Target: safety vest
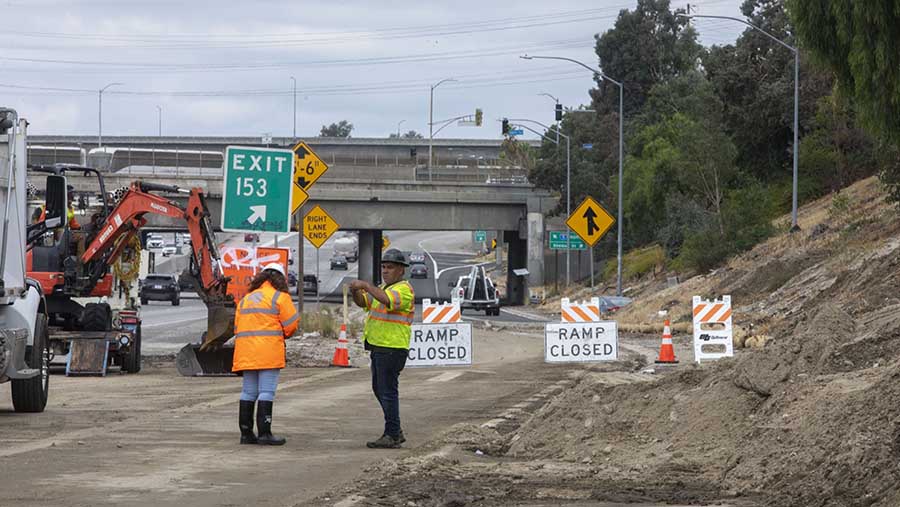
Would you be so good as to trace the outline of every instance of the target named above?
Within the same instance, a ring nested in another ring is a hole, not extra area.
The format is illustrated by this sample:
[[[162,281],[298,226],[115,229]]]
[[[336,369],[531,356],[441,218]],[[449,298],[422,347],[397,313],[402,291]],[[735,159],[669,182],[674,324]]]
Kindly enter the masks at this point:
[[[272,369],[285,367],[285,353],[284,338],[293,335],[299,325],[300,315],[295,309],[289,294],[278,291],[266,281],[260,288],[248,294],[240,301],[235,316],[235,347],[232,371]]]
[[[368,313],[364,329],[364,340],[371,345],[388,348],[403,349],[409,349],[411,330],[414,313],[414,290],[407,280],[402,280],[389,286],[384,284],[380,286],[386,293],[391,304],[387,307],[369,294],[366,294],[366,306]]]
[[[80,229],[80,225],[77,221],[75,217],[75,211],[71,208],[67,208],[67,219],[70,229]]]

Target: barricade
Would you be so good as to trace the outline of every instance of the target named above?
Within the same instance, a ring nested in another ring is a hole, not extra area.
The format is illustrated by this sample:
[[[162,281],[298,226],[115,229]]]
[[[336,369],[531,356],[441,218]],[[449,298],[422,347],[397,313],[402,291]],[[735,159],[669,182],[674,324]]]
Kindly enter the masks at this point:
[[[733,345],[732,310],[731,297],[727,295],[720,300],[704,300],[699,296],[693,296],[693,320],[694,354],[697,362],[708,359],[710,360],[733,356]]]
[[[600,310],[600,299],[594,296],[590,301],[572,302],[567,298],[561,298],[561,322],[599,322],[601,317]]]
[[[429,324],[453,323],[461,321],[460,305],[458,299],[448,303],[440,303],[438,302],[432,303],[430,299],[424,299],[422,303],[422,324]]]

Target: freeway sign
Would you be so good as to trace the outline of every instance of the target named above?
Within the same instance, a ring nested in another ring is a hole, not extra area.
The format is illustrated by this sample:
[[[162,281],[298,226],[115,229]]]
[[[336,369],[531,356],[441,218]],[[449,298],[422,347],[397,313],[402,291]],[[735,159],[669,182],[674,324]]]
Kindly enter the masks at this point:
[[[615,220],[603,207],[588,195],[584,200],[566,220],[566,224],[583,239],[589,245],[593,247],[596,243],[609,229],[614,224]]]
[[[304,191],[308,191],[313,184],[327,171],[328,165],[318,157],[306,143],[300,142],[292,148],[296,155],[294,180]]]
[[[519,136],[524,134],[524,133],[523,129],[511,129],[508,134],[511,136]]]
[[[291,150],[233,146],[227,146],[224,164],[223,204],[221,226],[222,230],[234,232],[267,232],[288,233],[290,225],[292,165],[294,154]]]
[[[567,248],[573,250],[586,250],[587,248],[586,244],[578,236],[574,235],[570,238],[568,233],[563,231],[550,231],[550,236],[549,245],[550,249],[559,250],[566,250]]]
[[[304,217],[304,235],[317,249],[340,228],[339,224],[319,206],[317,205]]]
[[[475,231],[474,238],[475,242],[484,242],[486,239],[486,232],[481,230],[477,230],[479,231]]]

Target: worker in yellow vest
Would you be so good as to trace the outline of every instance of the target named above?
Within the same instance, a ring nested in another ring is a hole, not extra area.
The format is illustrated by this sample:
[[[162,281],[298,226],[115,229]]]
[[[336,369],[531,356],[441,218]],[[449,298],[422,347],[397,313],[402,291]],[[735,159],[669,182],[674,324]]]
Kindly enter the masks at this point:
[[[235,316],[235,345],[232,371],[242,372],[243,382],[239,408],[239,426],[241,433],[240,444],[283,445],[286,439],[272,435],[271,430],[274,397],[280,371],[286,364],[284,340],[293,335],[299,324],[300,314],[295,310],[286,280],[284,267],[279,263],[272,263],[265,266],[251,281],[248,294],[240,301]],[[253,426],[254,403],[257,409],[256,421],[258,430],[258,437],[254,434]]]
[[[414,291],[409,282],[403,278],[409,264],[404,254],[396,249],[389,249],[383,254],[381,264],[382,283],[379,287],[361,279],[350,282],[354,303],[368,312],[363,335],[365,349],[370,351],[372,382],[373,391],[382,408],[384,415],[384,431],[381,437],[366,444],[370,448],[398,448],[405,440],[400,424],[399,407],[399,375],[405,365],[408,354],[414,311]]]

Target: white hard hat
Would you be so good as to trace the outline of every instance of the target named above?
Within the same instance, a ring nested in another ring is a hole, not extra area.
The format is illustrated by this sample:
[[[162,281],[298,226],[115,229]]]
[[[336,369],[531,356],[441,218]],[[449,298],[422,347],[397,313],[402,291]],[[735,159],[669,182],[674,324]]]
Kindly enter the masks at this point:
[[[263,270],[271,270],[275,271],[279,273],[283,276],[286,276],[284,267],[279,263],[269,263],[263,267]]]

